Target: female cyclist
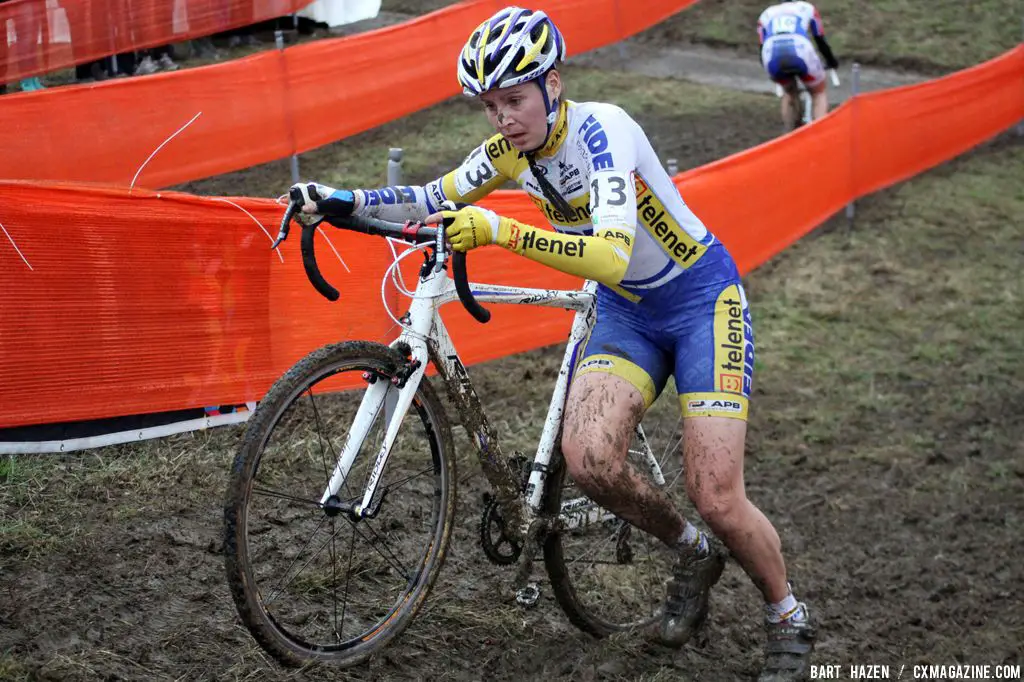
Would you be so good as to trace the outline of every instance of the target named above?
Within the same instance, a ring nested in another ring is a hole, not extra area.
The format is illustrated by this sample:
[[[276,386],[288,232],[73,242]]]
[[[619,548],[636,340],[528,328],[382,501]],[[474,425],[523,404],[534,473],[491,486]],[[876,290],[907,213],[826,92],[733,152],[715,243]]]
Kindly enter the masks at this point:
[[[443,221],[452,247],[460,252],[492,243],[560,271],[598,282],[597,320],[567,397],[561,446],[571,477],[595,501],[659,539],[679,554],[667,590],[659,636],[666,645],[682,646],[707,619],[709,591],[723,572],[727,552],[685,519],[669,498],[627,463],[627,449],[637,423],[673,374],[681,403],[686,491],[700,515],[763,592],[768,636],[762,680],[793,680],[806,674],[814,639],[806,608],[790,591],[778,535],[769,521],[746,497],[743,479],[746,421],[754,361],[753,333],[747,302],[736,266],[726,248],[687,207],[639,125],[619,106],[563,100],[560,66],[566,49],[558,29],[544,13],[508,6],[474,29],[458,58],[458,77],[466,95],[480,99],[496,134],[477,147],[460,166],[423,187],[404,186],[371,190],[338,190],[315,183],[296,184],[307,200],[303,212],[326,216],[355,214],[391,220]],[[454,211],[455,204],[472,204],[512,178],[541,209],[556,232],[527,225],[472,205]]]

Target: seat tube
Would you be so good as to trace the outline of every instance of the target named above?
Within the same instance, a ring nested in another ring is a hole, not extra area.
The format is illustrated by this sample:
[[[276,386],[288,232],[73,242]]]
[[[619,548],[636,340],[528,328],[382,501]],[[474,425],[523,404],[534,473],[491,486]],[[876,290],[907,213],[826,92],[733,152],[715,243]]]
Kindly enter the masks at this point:
[[[575,314],[560,370],[556,381],[532,470],[529,477],[526,492],[527,503],[535,510],[539,510],[542,503],[544,484],[557,438],[561,435],[561,428],[568,391],[583,345],[593,326],[596,312],[596,300],[592,300],[586,309]],[[597,287],[587,285],[592,291]]]

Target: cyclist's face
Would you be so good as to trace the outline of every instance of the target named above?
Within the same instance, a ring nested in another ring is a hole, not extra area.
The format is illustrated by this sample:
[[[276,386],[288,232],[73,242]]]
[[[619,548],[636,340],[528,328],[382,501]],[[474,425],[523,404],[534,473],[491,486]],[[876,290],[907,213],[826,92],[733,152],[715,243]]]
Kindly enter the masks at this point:
[[[480,96],[488,119],[495,130],[503,135],[520,151],[531,151],[544,144],[547,133],[546,112],[543,96],[536,82],[529,82],[518,85],[485,92]],[[549,97],[553,95],[557,96],[557,91],[553,92],[552,81],[558,79],[549,77],[548,86]]]

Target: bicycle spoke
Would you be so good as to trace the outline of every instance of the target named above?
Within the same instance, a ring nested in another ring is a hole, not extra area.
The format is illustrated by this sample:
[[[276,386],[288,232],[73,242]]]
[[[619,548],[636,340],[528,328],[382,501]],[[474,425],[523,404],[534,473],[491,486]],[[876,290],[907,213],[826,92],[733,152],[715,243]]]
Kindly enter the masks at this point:
[[[606,537],[601,543],[596,546],[591,548],[590,554],[594,554],[598,553],[601,549],[605,547],[614,535],[614,534]],[[586,554],[566,562],[570,564],[575,563],[580,560],[587,556]]]
[[[319,411],[317,407],[315,398],[312,390],[312,386],[308,386],[307,390],[313,410],[318,440],[320,445],[321,459],[324,470],[324,480],[329,480],[330,475],[327,463],[324,457],[324,451],[323,436],[321,432],[320,419]],[[337,458],[334,454],[333,447],[328,436],[328,447],[331,449],[332,461],[337,462]]]
[[[361,660],[406,628],[433,584],[449,542],[456,484],[451,436],[441,404],[428,381],[417,388],[409,420],[390,422],[399,429],[382,472],[377,457],[388,436],[386,407],[394,402],[393,388],[379,386],[369,397],[359,379],[367,372],[394,372],[393,350],[379,344],[353,342],[322,348],[307,356],[272,388],[251,419],[236,466],[232,468],[231,507],[225,515],[229,580],[240,617],[268,653],[290,665],[314,661],[348,664]],[[329,506],[320,502],[324,484],[337,470],[342,455],[351,465]],[[353,515],[366,497],[375,474],[382,474],[368,504],[373,518]],[[382,387],[389,389],[390,400],[380,401]]]
[[[339,640],[343,640],[343,633],[345,616],[348,602],[347,598],[350,593],[349,589],[352,570],[352,557],[354,553],[355,526],[352,524],[352,534],[350,540],[346,574],[345,579],[345,591],[346,599],[342,606],[341,623],[339,628],[337,613],[337,582],[336,577],[332,584],[335,590],[334,599],[335,633]]]
[[[660,458],[658,458],[659,465],[663,471],[670,455],[679,452],[681,457],[680,446],[683,440],[683,436],[680,421],[681,423],[681,417],[677,424],[680,428],[680,435],[676,440],[668,443],[662,453]]]
[[[358,528],[357,524],[347,519],[352,526],[355,533],[359,534],[360,538],[366,542],[394,569],[408,581],[411,579],[407,571],[401,561],[394,554],[387,545],[386,541],[382,542],[392,556],[391,560],[378,548],[377,544],[367,539]],[[391,563],[392,559],[395,563]]]
[[[275,592],[271,592],[271,596],[265,601],[268,604],[273,601],[284,587],[284,582],[291,571],[292,567],[296,564],[306,548],[309,547],[317,533],[327,520],[327,517],[323,517],[319,522],[304,545],[300,549],[296,554],[296,556],[282,574],[281,578],[275,589]],[[316,558],[333,536],[333,532],[331,536],[325,542],[295,574],[298,575],[312,560]]]
[[[396,489],[402,485],[413,479],[424,475],[433,473],[433,468],[428,468],[418,473],[412,474],[394,483],[387,485],[384,492],[390,492]]]
[[[322,508],[321,503],[317,500],[302,498],[295,496],[270,490],[271,489],[253,487],[253,493],[259,493],[267,497],[286,500],[310,505],[318,508]]]

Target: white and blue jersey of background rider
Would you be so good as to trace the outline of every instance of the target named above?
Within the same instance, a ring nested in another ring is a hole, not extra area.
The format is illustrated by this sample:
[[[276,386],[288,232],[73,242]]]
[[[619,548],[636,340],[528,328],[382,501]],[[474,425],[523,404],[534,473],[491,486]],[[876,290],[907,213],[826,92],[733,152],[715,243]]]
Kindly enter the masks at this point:
[[[761,52],[762,63],[773,80],[785,79],[789,76],[781,71],[783,66],[789,66],[794,59],[801,64],[802,79],[810,85],[815,85],[825,78],[821,60],[814,46],[814,38],[824,36],[821,17],[814,5],[808,2],[785,2],[766,8],[758,19],[758,33],[762,45]]]

